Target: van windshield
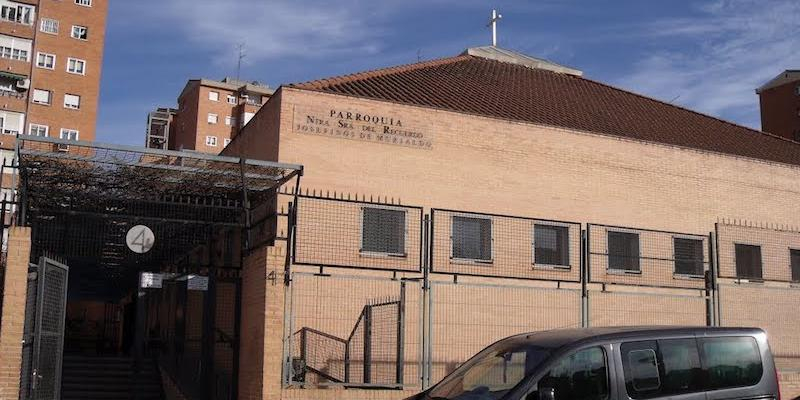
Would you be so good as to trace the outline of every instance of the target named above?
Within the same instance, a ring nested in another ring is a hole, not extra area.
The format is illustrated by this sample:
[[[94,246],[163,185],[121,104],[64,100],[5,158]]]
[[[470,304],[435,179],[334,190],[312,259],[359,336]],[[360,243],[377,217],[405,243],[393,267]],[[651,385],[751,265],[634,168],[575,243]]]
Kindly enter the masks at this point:
[[[490,346],[465,363],[448,376],[429,392],[428,399],[437,400],[497,400],[502,398],[518,384],[549,356],[551,350],[520,341],[503,341]]]

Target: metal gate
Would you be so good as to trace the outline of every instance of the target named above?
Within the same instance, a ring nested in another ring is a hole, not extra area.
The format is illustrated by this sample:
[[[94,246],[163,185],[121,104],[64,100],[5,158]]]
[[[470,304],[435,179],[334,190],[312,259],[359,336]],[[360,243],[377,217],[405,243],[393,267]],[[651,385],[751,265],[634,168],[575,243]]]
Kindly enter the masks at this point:
[[[31,265],[32,272],[29,276],[27,300],[21,386],[21,398],[33,400],[60,400],[61,374],[68,276],[68,266],[42,256],[38,265]]]

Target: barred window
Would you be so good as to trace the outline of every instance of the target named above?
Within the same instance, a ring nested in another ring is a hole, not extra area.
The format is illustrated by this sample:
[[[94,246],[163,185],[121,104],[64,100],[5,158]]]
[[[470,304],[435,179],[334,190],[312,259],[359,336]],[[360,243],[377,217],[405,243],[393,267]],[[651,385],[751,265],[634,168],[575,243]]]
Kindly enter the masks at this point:
[[[608,231],[607,240],[608,238],[608,268],[614,270],[619,270],[629,272],[640,272],[639,241],[639,235],[635,233]]]
[[[540,224],[534,224],[534,263],[538,264],[562,266],[569,266],[569,228],[565,226],[560,226]]]
[[[676,238],[674,240],[675,274],[683,275],[702,276],[704,273],[704,261],[703,241],[698,239]]]
[[[800,250],[794,249],[790,249],[791,276],[792,282],[800,282]]]
[[[481,261],[492,261],[492,223],[491,219],[474,217],[458,216],[452,216],[452,258]]]
[[[405,224],[406,211],[400,210],[372,207],[362,207],[363,216],[362,221],[362,242],[361,251],[399,255],[405,255]]]
[[[762,270],[761,247],[756,245],[736,244],[735,247],[735,252],[736,274],[737,278],[756,279],[762,279]]]

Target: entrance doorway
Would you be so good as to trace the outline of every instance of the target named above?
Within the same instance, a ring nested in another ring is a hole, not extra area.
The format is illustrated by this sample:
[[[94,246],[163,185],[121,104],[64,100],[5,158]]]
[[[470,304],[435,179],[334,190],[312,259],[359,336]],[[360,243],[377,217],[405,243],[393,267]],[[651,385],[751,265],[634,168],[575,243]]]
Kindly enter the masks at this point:
[[[31,281],[41,286],[56,271],[64,271],[60,297],[51,299],[51,289],[29,291],[25,346],[22,375],[23,399],[88,398],[101,394],[108,398],[162,398],[161,382],[169,379],[184,397],[195,399],[236,399],[237,390],[242,258],[255,248],[273,244],[277,222],[276,197],[280,187],[295,179],[295,186],[303,169],[299,166],[236,158],[35,137],[18,138],[17,169],[19,196],[16,224],[31,227],[31,272],[38,276]],[[53,314],[38,303],[60,300]]]

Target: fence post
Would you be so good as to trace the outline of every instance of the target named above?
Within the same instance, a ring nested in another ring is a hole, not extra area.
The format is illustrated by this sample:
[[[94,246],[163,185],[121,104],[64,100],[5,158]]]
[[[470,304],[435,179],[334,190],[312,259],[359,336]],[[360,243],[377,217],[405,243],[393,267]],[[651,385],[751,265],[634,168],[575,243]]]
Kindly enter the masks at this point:
[[[714,298],[714,250],[714,240],[713,233],[709,233],[708,251],[709,257],[709,269],[704,273],[706,304],[706,310],[707,314],[706,319],[707,326],[715,326],[715,314],[714,309],[715,305]]]
[[[588,254],[588,229],[581,231],[581,254],[579,267],[580,269],[581,293],[581,324],[584,328],[589,326],[588,303],[588,287],[587,289],[589,255]]]
[[[364,332],[364,352],[363,383],[371,383],[371,350],[372,328],[372,305],[367,305],[364,310],[365,311],[364,318],[365,323]]]
[[[345,346],[344,369],[344,382],[349,384],[350,380],[350,342],[349,340],[345,342]]]
[[[405,300],[406,282],[401,281],[400,288],[400,297],[398,307],[398,318],[397,341],[397,354],[396,377],[396,382],[402,386],[404,382],[404,359],[405,319],[404,321],[405,313]]]

